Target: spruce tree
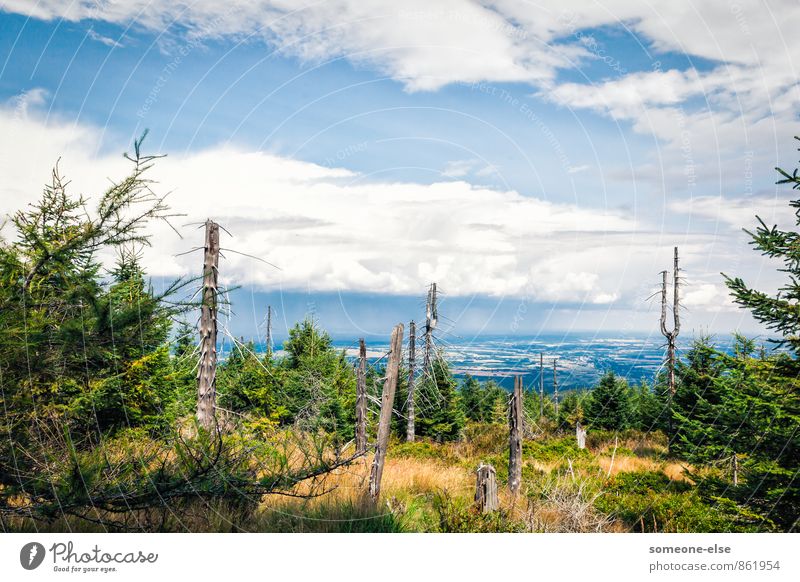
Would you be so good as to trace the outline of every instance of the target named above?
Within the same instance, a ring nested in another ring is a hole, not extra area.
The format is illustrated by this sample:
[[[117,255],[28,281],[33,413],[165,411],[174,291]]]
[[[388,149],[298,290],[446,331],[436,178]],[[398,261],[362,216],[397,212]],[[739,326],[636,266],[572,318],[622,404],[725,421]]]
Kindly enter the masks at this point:
[[[630,390],[626,381],[609,371],[602,378],[586,399],[584,414],[587,421],[592,427],[613,430],[623,430],[631,427],[633,419],[633,411]]]

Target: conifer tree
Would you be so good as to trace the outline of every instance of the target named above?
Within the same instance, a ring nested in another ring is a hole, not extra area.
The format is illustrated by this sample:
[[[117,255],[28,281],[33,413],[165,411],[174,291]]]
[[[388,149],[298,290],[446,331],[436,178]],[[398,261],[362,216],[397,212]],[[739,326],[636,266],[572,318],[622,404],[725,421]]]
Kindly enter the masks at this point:
[[[614,430],[623,430],[631,427],[633,419],[633,411],[630,390],[626,381],[609,371],[601,379],[598,384],[591,392],[587,398],[584,412],[586,420],[593,427]]]

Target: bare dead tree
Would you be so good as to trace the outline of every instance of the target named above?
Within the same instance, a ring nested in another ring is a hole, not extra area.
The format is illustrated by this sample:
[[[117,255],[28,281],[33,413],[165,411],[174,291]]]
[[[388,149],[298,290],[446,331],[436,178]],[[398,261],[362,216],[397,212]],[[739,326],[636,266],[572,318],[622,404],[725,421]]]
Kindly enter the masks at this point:
[[[478,508],[482,513],[487,513],[495,511],[499,508],[499,502],[496,475],[496,471],[492,465],[487,465],[481,464],[476,471],[476,488],[475,501]]]
[[[414,393],[415,387],[415,373],[416,359],[415,354],[416,326],[413,320],[409,323],[409,343],[408,362],[409,368],[408,385],[407,404],[406,408],[407,416],[407,425],[406,438],[407,442],[414,442],[415,438],[415,397]]]
[[[432,353],[433,349],[433,331],[436,327],[438,318],[437,297],[437,287],[435,281],[429,287],[426,305],[425,349],[424,360],[424,367],[425,373],[429,373]]]
[[[209,219],[205,224],[205,245],[203,273],[201,315],[199,327],[200,337],[200,356],[197,379],[198,383],[198,394],[196,414],[199,425],[208,430],[214,428],[216,421],[215,413],[216,403],[217,332],[218,288],[218,268],[220,248],[219,241],[219,225]]]
[[[271,356],[273,351],[272,338],[272,309],[270,304],[268,308],[266,328],[266,339],[265,337],[266,344],[266,348],[268,356]]]
[[[523,400],[522,377],[517,375],[515,379],[513,392],[510,398],[509,413],[509,486],[512,493],[516,494],[519,490],[521,482],[521,477],[523,414]]]
[[[355,436],[356,452],[361,453],[366,452],[367,444],[366,425],[367,405],[366,382],[366,348],[365,341],[362,337],[359,341],[359,363],[357,371],[357,382],[356,386],[357,390],[356,407],[356,432]]]
[[[666,362],[668,374],[668,386],[669,396],[668,400],[669,430],[671,435],[673,431],[672,407],[675,391],[676,340],[680,330],[680,316],[679,311],[680,307],[679,288],[679,264],[678,247],[674,247],[673,282],[673,330],[667,330],[667,271],[662,271],[661,304],[660,326],[662,335],[667,339],[667,353]]]
[[[380,489],[386,453],[391,427],[391,417],[398,378],[400,361],[402,353],[402,344],[404,327],[401,322],[394,327],[392,332],[381,405],[376,447],[370,476],[369,493],[373,501],[377,502],[380,495]]]

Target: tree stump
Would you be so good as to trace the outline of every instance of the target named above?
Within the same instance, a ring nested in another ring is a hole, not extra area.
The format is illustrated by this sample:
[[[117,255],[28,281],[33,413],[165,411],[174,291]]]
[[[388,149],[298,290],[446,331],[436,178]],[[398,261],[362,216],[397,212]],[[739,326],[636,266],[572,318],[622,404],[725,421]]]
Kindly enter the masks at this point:
[[[586,433],[587,433],[586,429],[582,427],[579,421],[576,425],[576,438],[579,449],[585,449]]]
[[[496,511],[499,507],[498,493],[496,475],[496,471],[492,465],[487,465],[481,464],[476,471],[476,487],[475,502],[481,512],[486,513]]]

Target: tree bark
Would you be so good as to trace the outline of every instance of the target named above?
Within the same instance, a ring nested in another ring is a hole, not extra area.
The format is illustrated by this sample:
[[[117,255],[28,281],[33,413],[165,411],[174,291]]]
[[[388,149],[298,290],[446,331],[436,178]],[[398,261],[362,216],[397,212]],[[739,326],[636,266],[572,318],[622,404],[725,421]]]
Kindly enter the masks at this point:
[[[402,345],[404,326],[400,323],[394,327],[391,337],[390,348],[383,391],[380,414],[375,454],[370,477],[369,488],[369,495],[376,503],[379,497],[386,452],[390,434],[393,406],[399,372],[399,366],[402,353]]]
[[[412,320],[409,325],[409,354],[408,358],[409,366],[407,403],[407,430],[406,438],[407,442],[414,442],[415,438],[415,397],[414,393],[415,387],[415,368],[416,364],[415,351],[416,329],[415,322]]]
[[[219,245],[219,225],[208,219],[205,225],[205,245],[203,273],[202,301],[200,323],[200,359],[198,367],[198,395],[196,415],[199,425],[205,429],[210,430],[215,427],[216,421],[215,413],[216,403],[217,330],[217,308]]]
[[[510,399],[509,414],[509,487],[512,493],[516,494],[519,490],[521,484],[522,454],[523,405],[522,380],[521,376],[516,376],[515,379],[514,389]]]
[[[477,506],[482,513],[487,513],[495,511],[499,508],[499,503],[496,476],[496,472],[493,466],[481,464],[476,471],[476,488],[475,501]]]

